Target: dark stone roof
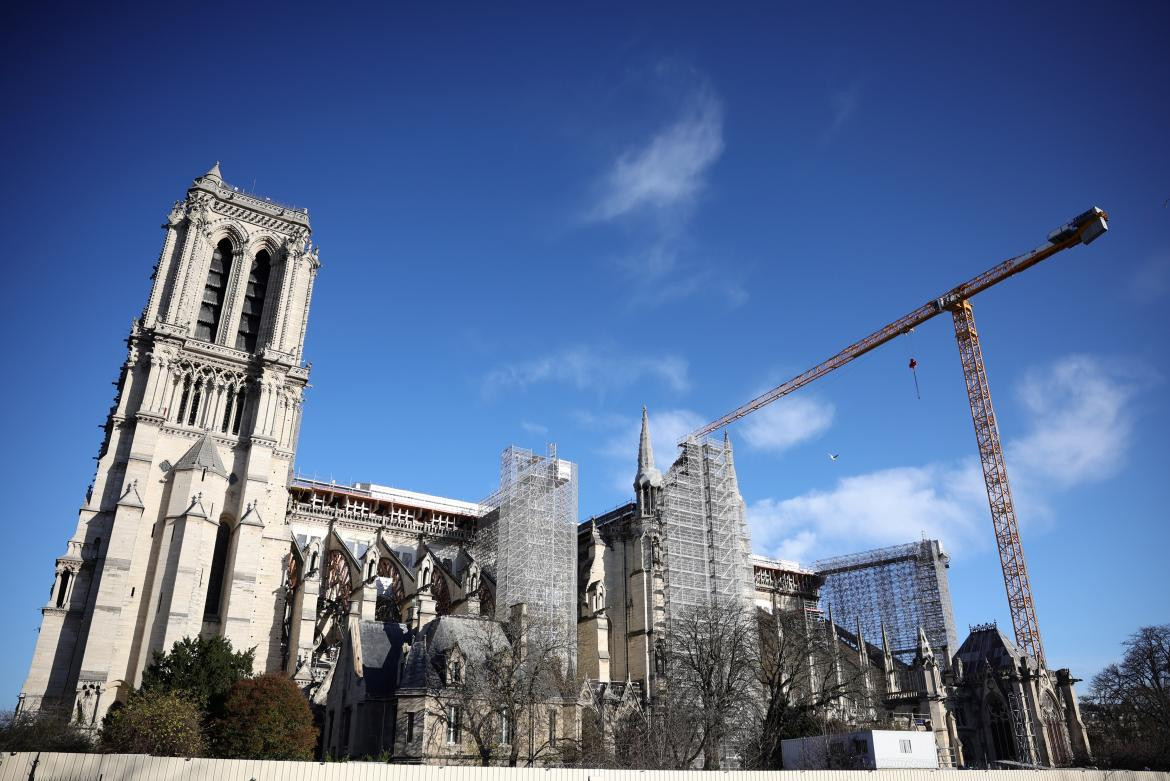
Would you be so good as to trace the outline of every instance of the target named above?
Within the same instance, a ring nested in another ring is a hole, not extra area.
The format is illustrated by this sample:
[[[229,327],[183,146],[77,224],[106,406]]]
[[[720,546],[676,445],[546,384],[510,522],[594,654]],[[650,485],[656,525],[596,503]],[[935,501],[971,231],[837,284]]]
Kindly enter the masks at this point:
[[[359,628],[362,647],[363,675],[367,697],[388,697],[393,695],[397,685],[398,671],[401,663],[402,647],[410,638],[410,633],[406,626],[401,624],[370,621],[362,621]]]
[[[427,677],[428,664],[438,665],[452,647],[458,645],[465,656],[470,657],[483,656],[487,648],[501,648],[508,645],[508,639],[500,623],[485,617],[465,615],[450,615],[439,617],[426,625],[412,646],[403,675],[401,688],[425,688],[428,682]]]
[[[221,476],[227,477],[227,473],[214,442],[206,430],[201,437],[179,460],[172,468],[173,471],[200,469],[205,469]]]
[[[955,655],[968,669],[974,669],[985,660],[995,669],[1015,668],[1026,655],[995,626],[976,629],[971,632],[961,645]]]

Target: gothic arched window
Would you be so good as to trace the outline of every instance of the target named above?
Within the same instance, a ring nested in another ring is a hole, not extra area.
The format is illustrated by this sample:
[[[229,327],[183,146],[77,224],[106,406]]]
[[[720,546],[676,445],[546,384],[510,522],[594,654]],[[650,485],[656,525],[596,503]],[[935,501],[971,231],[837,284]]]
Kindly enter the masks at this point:
[[[234,404],[234,419],[231,428],[231,433],[234,435],[239,434],[240,429],[243,416],[245,403],[247,398],[246,386],[241,385],[239,389],[236,393]]]
[[[1016,760],[1014,731],[1008,714],[1002,700],[993,696],[988,706],[989,720],[989,725],[993,743],[993,749],[997,760]]]
[[[404,600],[404,590],[401,577],[396,567],[388,557],[384,557],[378,560],[377,577],[390,579],[389,588],[384,590],[379,589],[375,610],[375,621],[392,622],[396,623],[401,621],[401,606]],[[386,584],[380,584],[383,588]]]
[[[194,338],[209,342],[215,342],[226,292],[227,281],[230,275],[233,251],[230,240],[223,239],[217,245],[213,253],[197,320]]]
[[[251,264],[246,287],[244,302],[235,345],[236,349],[252,352],[256,350],[269,277],[271,261],[268,251],[263,249],[256,254]]]
[[[219,617],[231,531],[230,526],[227,522],[221,522],[217,530],[213,556],[208,579],[208,586],[204,609],[204,617]]]
[[[1050,762],[1051,766],[1064,766],[1072,763],[1072,755],[1068,731],[1063,719],[1060,708],[1050,694],[1045,696],[1042,711],[1042,718],[1051,751]]]

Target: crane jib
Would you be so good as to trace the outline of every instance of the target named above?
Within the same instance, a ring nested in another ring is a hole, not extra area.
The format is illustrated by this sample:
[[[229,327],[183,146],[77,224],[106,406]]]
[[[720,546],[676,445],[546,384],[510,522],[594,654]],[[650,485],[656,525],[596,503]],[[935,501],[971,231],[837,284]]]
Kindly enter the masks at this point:
[[[1082,242],[1082,235],[1088,226],[1087,223],[1059,234],[1059,241],[1043,245],[1027,253],[1009,259],[982,273],[844,349],[832,357],[779,385],[720,418],[705,425],[687,435],[683,442],[704,437],[783,397],[897,337],[1005,279],[1033,266],[1054,254]],[[1095,212],[1090,209],[1076,219],[1083,220]]]

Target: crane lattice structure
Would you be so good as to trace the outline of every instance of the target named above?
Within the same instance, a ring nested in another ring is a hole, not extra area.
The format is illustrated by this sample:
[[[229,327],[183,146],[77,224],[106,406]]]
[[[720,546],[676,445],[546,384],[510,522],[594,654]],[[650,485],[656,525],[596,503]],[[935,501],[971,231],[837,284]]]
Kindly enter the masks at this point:
[[[1019,530],[970,299],[980,292],[1064,250],[1082,243],[1087,245],[1108,231],[1107,214],[1095,206],[1051,233],[1046,243],[1027,253],[1009,259],[958,286],[849,346],[835,355],[688,435],[688,439],[700,439],[824,376],[944,312],[952,314],[990,508],[1016,642],[1021,648],[1042,663],[1044,655],[1028,573],[1019,534]]]

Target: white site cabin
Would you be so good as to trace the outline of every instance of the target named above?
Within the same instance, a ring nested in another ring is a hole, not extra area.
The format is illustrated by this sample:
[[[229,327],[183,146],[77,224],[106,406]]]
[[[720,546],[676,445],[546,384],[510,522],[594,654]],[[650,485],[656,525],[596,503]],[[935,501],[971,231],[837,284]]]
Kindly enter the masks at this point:
[[[939,768],[938,753],[933,733],[928,731],[862,730],[843,734],[790,739],[782,741],[783,766],[785,770],[921,768]]]

